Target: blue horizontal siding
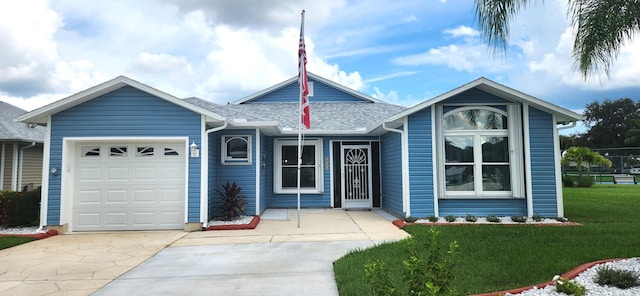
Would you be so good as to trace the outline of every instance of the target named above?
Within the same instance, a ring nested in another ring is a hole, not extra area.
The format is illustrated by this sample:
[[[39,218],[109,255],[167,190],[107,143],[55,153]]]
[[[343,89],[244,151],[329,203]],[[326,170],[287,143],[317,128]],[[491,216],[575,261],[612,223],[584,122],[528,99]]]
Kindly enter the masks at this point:
[[[368,102],[352,95],[348,94],[343,91],[312,79],[309,79],[309,82],[313,82],[313,96],[308,97],[311,102]],[[282,88],[254,99],[250,102],[260,103],[289,102],[299,102],[299,88],[296,81]]]
[[[50,166],[60,168],[62,164],[62,143],[63,137],[180,137],[187,137],[201,147],[201,115],[129,86],[125,86],[81,104],[52,115],[50,130],[51,134],[50,153]],[[188,222],[200,222],[200,158],[189,158],[188,177]],[[50,225],[60,224],[60,194],[61,190],[60,175],[50,177],[47,220]]]
[[[404,217],[405,214],[403,210],[402,171],[401,134],[394,132],[389,132],[380,137],[381,171],[382,203],[382,208],[399,216]]]
[[[558,194],[556,191],[556,167],[554,151],[554,134],[553,130],[555,126],[552,115],[534,108],[529,108],[529,122],[531,167],[531,180],[533,209],[533,213],[549,217],[558,216],[557,205]]]
[[[474,88],[451,97],[446,100],[446,104],[472,104],[476,103],[493,104],[503,104],[512,103],[512,102],[500,97],[476,88]]]
[[[440,217],[451,215],[458,217],[463,217],[468,214],[483,217],[491,215],[504,216],[510,216],[515,215],[522,216],[526,215],[526,203],[525,199],[439,199],[439,215]]]
[[[239,130],[223,130],[215,134],[215,142],[213,145],[218,151],[213,158],[216,160],[213,165],[217,166],[214,181],[215,186],[214,190],[219,188],[228,182],[231,183],[236,182],[241,188],[241,194],[245,196],[247,203],[245,209],[245,213],[251,215],[255,214],[256,210],[256,186],[257,182],[256,171],[256,134],[254,129]],[[222,165],[221,162],[221,138],[226,135],[247,135],[251,136],[251,143],[252,163],[249,165]],[[214,205],[220,204],[220,197],[214,195]],[[221,213],[214,207],[214,215],[220,215]]]
[[[408,122],[409,172],[410,184],[410,200],[411,216],[429,216],[434,214],[434,190],[433,161],[432,149],[433,141],[432,139],[431,108],[426,108],[409,116]]]

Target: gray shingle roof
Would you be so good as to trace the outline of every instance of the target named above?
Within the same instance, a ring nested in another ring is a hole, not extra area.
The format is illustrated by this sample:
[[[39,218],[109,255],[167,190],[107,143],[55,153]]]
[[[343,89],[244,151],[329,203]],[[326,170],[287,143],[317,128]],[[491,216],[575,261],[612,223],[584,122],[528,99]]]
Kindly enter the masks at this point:
[[[310,102],[311,130],[322,131],[350,131],[373,128],[383,120],[407,108],[385,103],[357,102]],[[248,123],[255,122],[278,122],[283,129],[297,129],[299,103],[249,103],[220,105],[197,98],[187,98],[185,101],[219,114],[231,120],[238,119],[245,119]]]
[[[373,128],[374,126],[392,115],[405,109],[404,107],[383,103],[345,102],[310,102],[311,130],[342,131]],[[297,129],[299,112],[299,103],[250,103],[248,104],[232,104],[228,107],[245,114],[250,113],[270,121],[279,121],[281,128],[286,128]]]
[[[25,123],[13,121],[14,119],[27,112],[27,111],[7,103],[0,101],[0,141],[27,141],[44,142],[45,132],[46,128],[39,126],[30,127]]]

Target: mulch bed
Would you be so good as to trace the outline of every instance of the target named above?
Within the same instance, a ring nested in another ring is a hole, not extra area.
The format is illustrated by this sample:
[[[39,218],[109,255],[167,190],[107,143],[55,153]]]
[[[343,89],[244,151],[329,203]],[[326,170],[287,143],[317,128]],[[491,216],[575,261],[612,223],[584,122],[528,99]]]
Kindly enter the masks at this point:
[[[240,224],[218,225],[213,225],[205,228],[202,230],[246,230],[255,229],[260,221],[260,217],[258,216],[254,216],[250,223],[246,224]]]
[[[43,233],[25,234],[15,234],[5,233],[7,234],[0,233],[0,237],[29,237],[34,238],[39,240],[42,239],[57,235],[59,233],[55,230],[47,230],[49,231]]]

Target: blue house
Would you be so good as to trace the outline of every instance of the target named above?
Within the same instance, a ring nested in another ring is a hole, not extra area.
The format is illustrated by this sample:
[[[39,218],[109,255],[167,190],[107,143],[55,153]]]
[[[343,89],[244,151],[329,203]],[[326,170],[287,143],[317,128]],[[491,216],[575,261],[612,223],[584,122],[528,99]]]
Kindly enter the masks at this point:
[[[17,120],[48,126],[45,141],[41,225],[63,231],[175,229],[200,230],[216,214],[217,188],[228,182],[238,183],[247,199],[247,214],[260,215],[266,208],[291,208],[297,206],[297,181],[298,87],[296,77],[229,104],[221,105],[197,98],[181,99],[126,77],[121,76],[21,116]],[[311,129],[304,132],[301,172],[301,206],[319,208],[382,208],[398,217],[458,215],[539,215],[551,217],[563,216],[558,125],[579,121],[580,115],[484,78],[479,79],[410,108],[388,104],[310,73]]]

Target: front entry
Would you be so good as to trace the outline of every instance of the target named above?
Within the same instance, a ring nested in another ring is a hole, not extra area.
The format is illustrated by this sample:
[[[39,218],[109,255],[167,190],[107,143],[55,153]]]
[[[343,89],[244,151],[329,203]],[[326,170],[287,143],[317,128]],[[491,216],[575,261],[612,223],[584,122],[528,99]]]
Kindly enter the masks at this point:
[[[372,178],[371,149],[371,145],[343,145],[341,151],[342,159],[341,164],[342,204],[344,208],[372,208]]]

